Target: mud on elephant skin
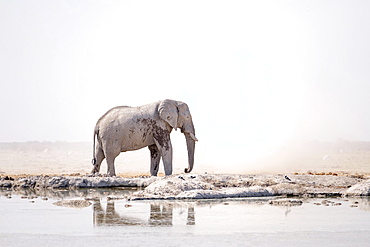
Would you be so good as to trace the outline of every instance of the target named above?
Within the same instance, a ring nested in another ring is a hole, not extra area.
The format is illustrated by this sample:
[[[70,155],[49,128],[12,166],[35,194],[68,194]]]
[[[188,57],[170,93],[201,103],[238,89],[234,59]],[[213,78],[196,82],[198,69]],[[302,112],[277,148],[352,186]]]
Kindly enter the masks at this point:
[[[188,151],[188,168],[184,168],[186,173],[191,172],[194,164],[194,155],[196,138],[194,126],[188,105],[184,102],[167,99],[138,107],[120,106],[111,109],[102,116],[97,122],[94,131],[93,168],[92,173],[99,173],[102,160],[106,159],[108,167],[107,172],[109,176],[116,176],[114,162],[116,157],[122,152],[137,150],[145,147],[149,147],[151,162],[150,172],[152,176],[156,176],[158,172],[160,159],[162,158],[166,175],[172,175],[172,146],[170,136],[172,129],[180,128],[185,137]]]

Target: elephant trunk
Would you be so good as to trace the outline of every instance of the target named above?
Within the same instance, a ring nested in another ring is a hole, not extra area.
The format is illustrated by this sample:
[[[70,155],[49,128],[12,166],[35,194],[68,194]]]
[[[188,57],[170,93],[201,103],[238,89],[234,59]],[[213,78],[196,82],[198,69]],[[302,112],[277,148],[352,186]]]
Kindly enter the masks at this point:
[[[188,154],[188,168],[185,168],[185,173],[189,173],[192,171],[194,164],[194,160],[195,144],[195,140],[197,140],[194,135],[193,133],[185,132],[184,134],[186,139]]]

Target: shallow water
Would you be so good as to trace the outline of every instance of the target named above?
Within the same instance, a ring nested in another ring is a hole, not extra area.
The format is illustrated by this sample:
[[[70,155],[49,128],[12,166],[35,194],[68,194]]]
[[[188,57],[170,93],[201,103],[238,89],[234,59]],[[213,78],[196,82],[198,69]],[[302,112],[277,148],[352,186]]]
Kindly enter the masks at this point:
[[[303,199],[303,206],[272,206],[267,202],[274,198],[257,198],[225,200],[169,201],[141,201],[109,200],[108,196],[120,196],[131,193],[135,190],[108,189],[104,190],[63,190],[33,191],[27,190],[16,192],[0,191],[0,221],[1,225],[0,236],[1,246],[113,246],[241,246],[368,246],[370,242],[370,198],[313,198]],[[76,208],[57,206],[53,203],[63,199],[82,199],[87,197],[95,198],[88,207]],[[325,199],[332,203],[322,204]]]

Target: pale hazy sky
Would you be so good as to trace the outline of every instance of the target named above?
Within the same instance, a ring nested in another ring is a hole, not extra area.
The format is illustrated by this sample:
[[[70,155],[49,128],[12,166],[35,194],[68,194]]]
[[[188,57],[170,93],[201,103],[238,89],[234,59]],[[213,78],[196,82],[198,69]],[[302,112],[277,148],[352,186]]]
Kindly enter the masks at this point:
[[[0,105],[1,123],[0,142],[27,141],[92,141],[93,128],[98,118],[110,108],[119,105],[140,105],[167,98],[184,101],[188,104],[192,113],[198,139],[197,154],[206,155],[229,151],[246,155],[261,152],[292,139],[331,140],[341,139],[370,141],[370,1],[295,1],[214,1],[117,1],[41,0],[14,1],[0,0]]]

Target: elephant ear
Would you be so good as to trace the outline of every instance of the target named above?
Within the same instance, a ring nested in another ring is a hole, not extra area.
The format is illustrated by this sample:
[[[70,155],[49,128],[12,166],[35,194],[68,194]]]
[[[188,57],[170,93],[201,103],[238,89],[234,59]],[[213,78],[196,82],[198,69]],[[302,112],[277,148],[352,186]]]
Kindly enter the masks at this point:
[[[172,128],[177,129],[178,123],[177,124],[178,116],[178,110],[176,101],[167,99],[163,101],[159,104],[158,110],[160,118],[167,122]]]
[[[182,114],[184,116],[189,116],[191,115],[189,109],[188,105],[186,103],[179,101],[177,103],[178,109],[179,115],[180,113],[180,119]]]

